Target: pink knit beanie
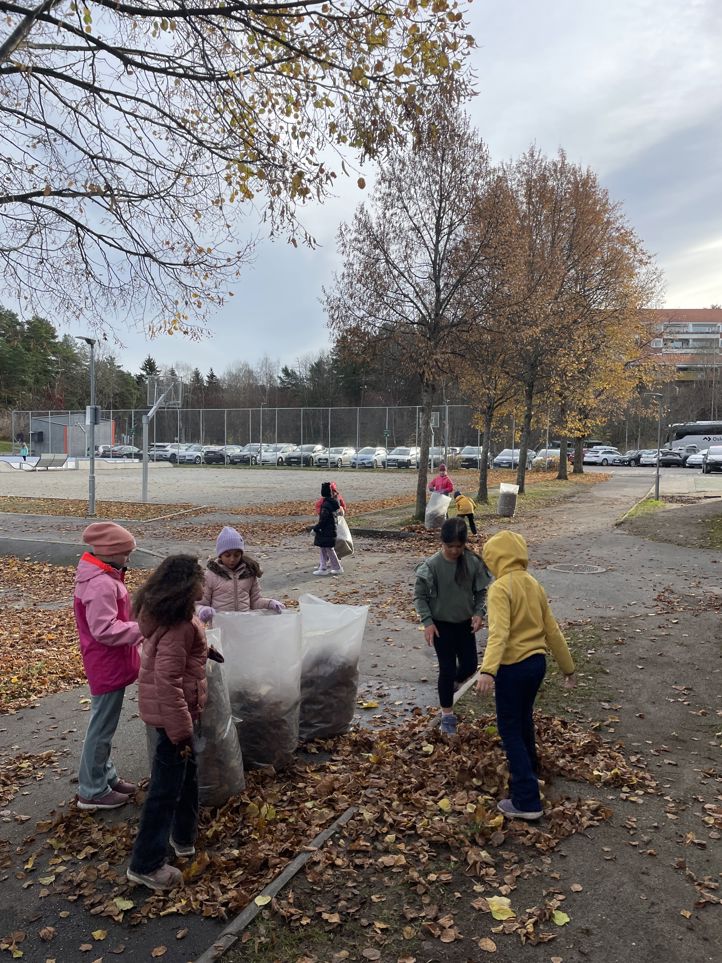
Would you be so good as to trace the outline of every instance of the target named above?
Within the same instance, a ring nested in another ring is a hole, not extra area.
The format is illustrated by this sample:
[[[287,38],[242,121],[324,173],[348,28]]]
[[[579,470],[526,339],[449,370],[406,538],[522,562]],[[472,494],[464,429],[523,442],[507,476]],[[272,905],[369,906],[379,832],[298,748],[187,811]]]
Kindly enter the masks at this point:
[[[225,552],[237,550],[244,551],[244,540],[240,533],[235,529],[226,525],[219,535],[216,542],[216,555],[219,556]]]
[[[136,549],[136,541],[134,537],[127,529],[113,522],[95,522],[86,527],[82,534],[83,542],[89,545],[95,554],[99,556],[110,556],[128,554]]]

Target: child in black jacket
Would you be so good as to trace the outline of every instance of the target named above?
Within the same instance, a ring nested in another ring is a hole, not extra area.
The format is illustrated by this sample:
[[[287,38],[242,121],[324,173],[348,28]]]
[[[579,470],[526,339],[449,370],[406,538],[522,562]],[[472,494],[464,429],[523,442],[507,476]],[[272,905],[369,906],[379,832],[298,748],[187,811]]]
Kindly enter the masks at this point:
[[[322,576],[343,574],[343,569],[336,554],[335,547],[337,532],[336,516],[344,513],[338,500],[333,495],[330,481],[321,484],[322,501],[319,513],[319,519],[313,530],[315,534],[314,543],[320,550],[320,562],[318,567],[312,574]]]

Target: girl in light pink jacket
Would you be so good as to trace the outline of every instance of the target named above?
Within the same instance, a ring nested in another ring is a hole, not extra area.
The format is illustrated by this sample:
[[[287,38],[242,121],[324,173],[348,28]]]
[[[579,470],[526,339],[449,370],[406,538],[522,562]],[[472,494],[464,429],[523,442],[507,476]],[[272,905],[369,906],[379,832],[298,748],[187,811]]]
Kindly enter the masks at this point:
[[[244,553],[244,540],[238,531],[226,525],[218,536],[216,544],[216,558],[209,559],[204,575],[204,586],[199,615],[203,622],[211,621],[216,611],[235,612],[245,612],[257,609],[268,609],[274,612],[281,612],[285,607],[280,601],[262,596],[259,582],[262,572],[259,563]]]

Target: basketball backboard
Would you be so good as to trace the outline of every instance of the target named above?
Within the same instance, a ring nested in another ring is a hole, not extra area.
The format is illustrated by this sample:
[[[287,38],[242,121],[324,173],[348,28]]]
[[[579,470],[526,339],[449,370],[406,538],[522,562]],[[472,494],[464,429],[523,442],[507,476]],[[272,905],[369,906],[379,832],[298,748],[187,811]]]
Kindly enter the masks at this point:
[[[183,383],[180,378],[165,376],[154,376],[148,378],[147,387],[147,405],[151,408],[156,405],[163,408],[180,408],[182,403],[182,393]]]

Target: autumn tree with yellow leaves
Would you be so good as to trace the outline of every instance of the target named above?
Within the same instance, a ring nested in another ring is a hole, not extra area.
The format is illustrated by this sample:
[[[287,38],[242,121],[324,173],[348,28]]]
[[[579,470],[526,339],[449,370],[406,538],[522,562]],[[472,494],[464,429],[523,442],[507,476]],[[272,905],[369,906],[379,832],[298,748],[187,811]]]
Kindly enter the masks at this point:
[[[360,3],[355,0],[279,0],[272,2],[149,0],[23,0],[0,3],[5,32],[0,38],[0,264],[5,290],[41,313],[82,319],[90,328],[103,328],[112,315],[143,324],[147,330],[199,334],[208,307],[222,302],[230,280],[248,260],[253,246],[237,237],[254,233],[234,214],[237,210],[265,221],[271,233],[311,243],[297,216],[299,204],[324,198],[333,187],[344,156],[374,157],[401,137],[424,111],[432,91],[462,97],[468,92],[463,58],[474,41],[467,35],[463,4],[453,0]]]

